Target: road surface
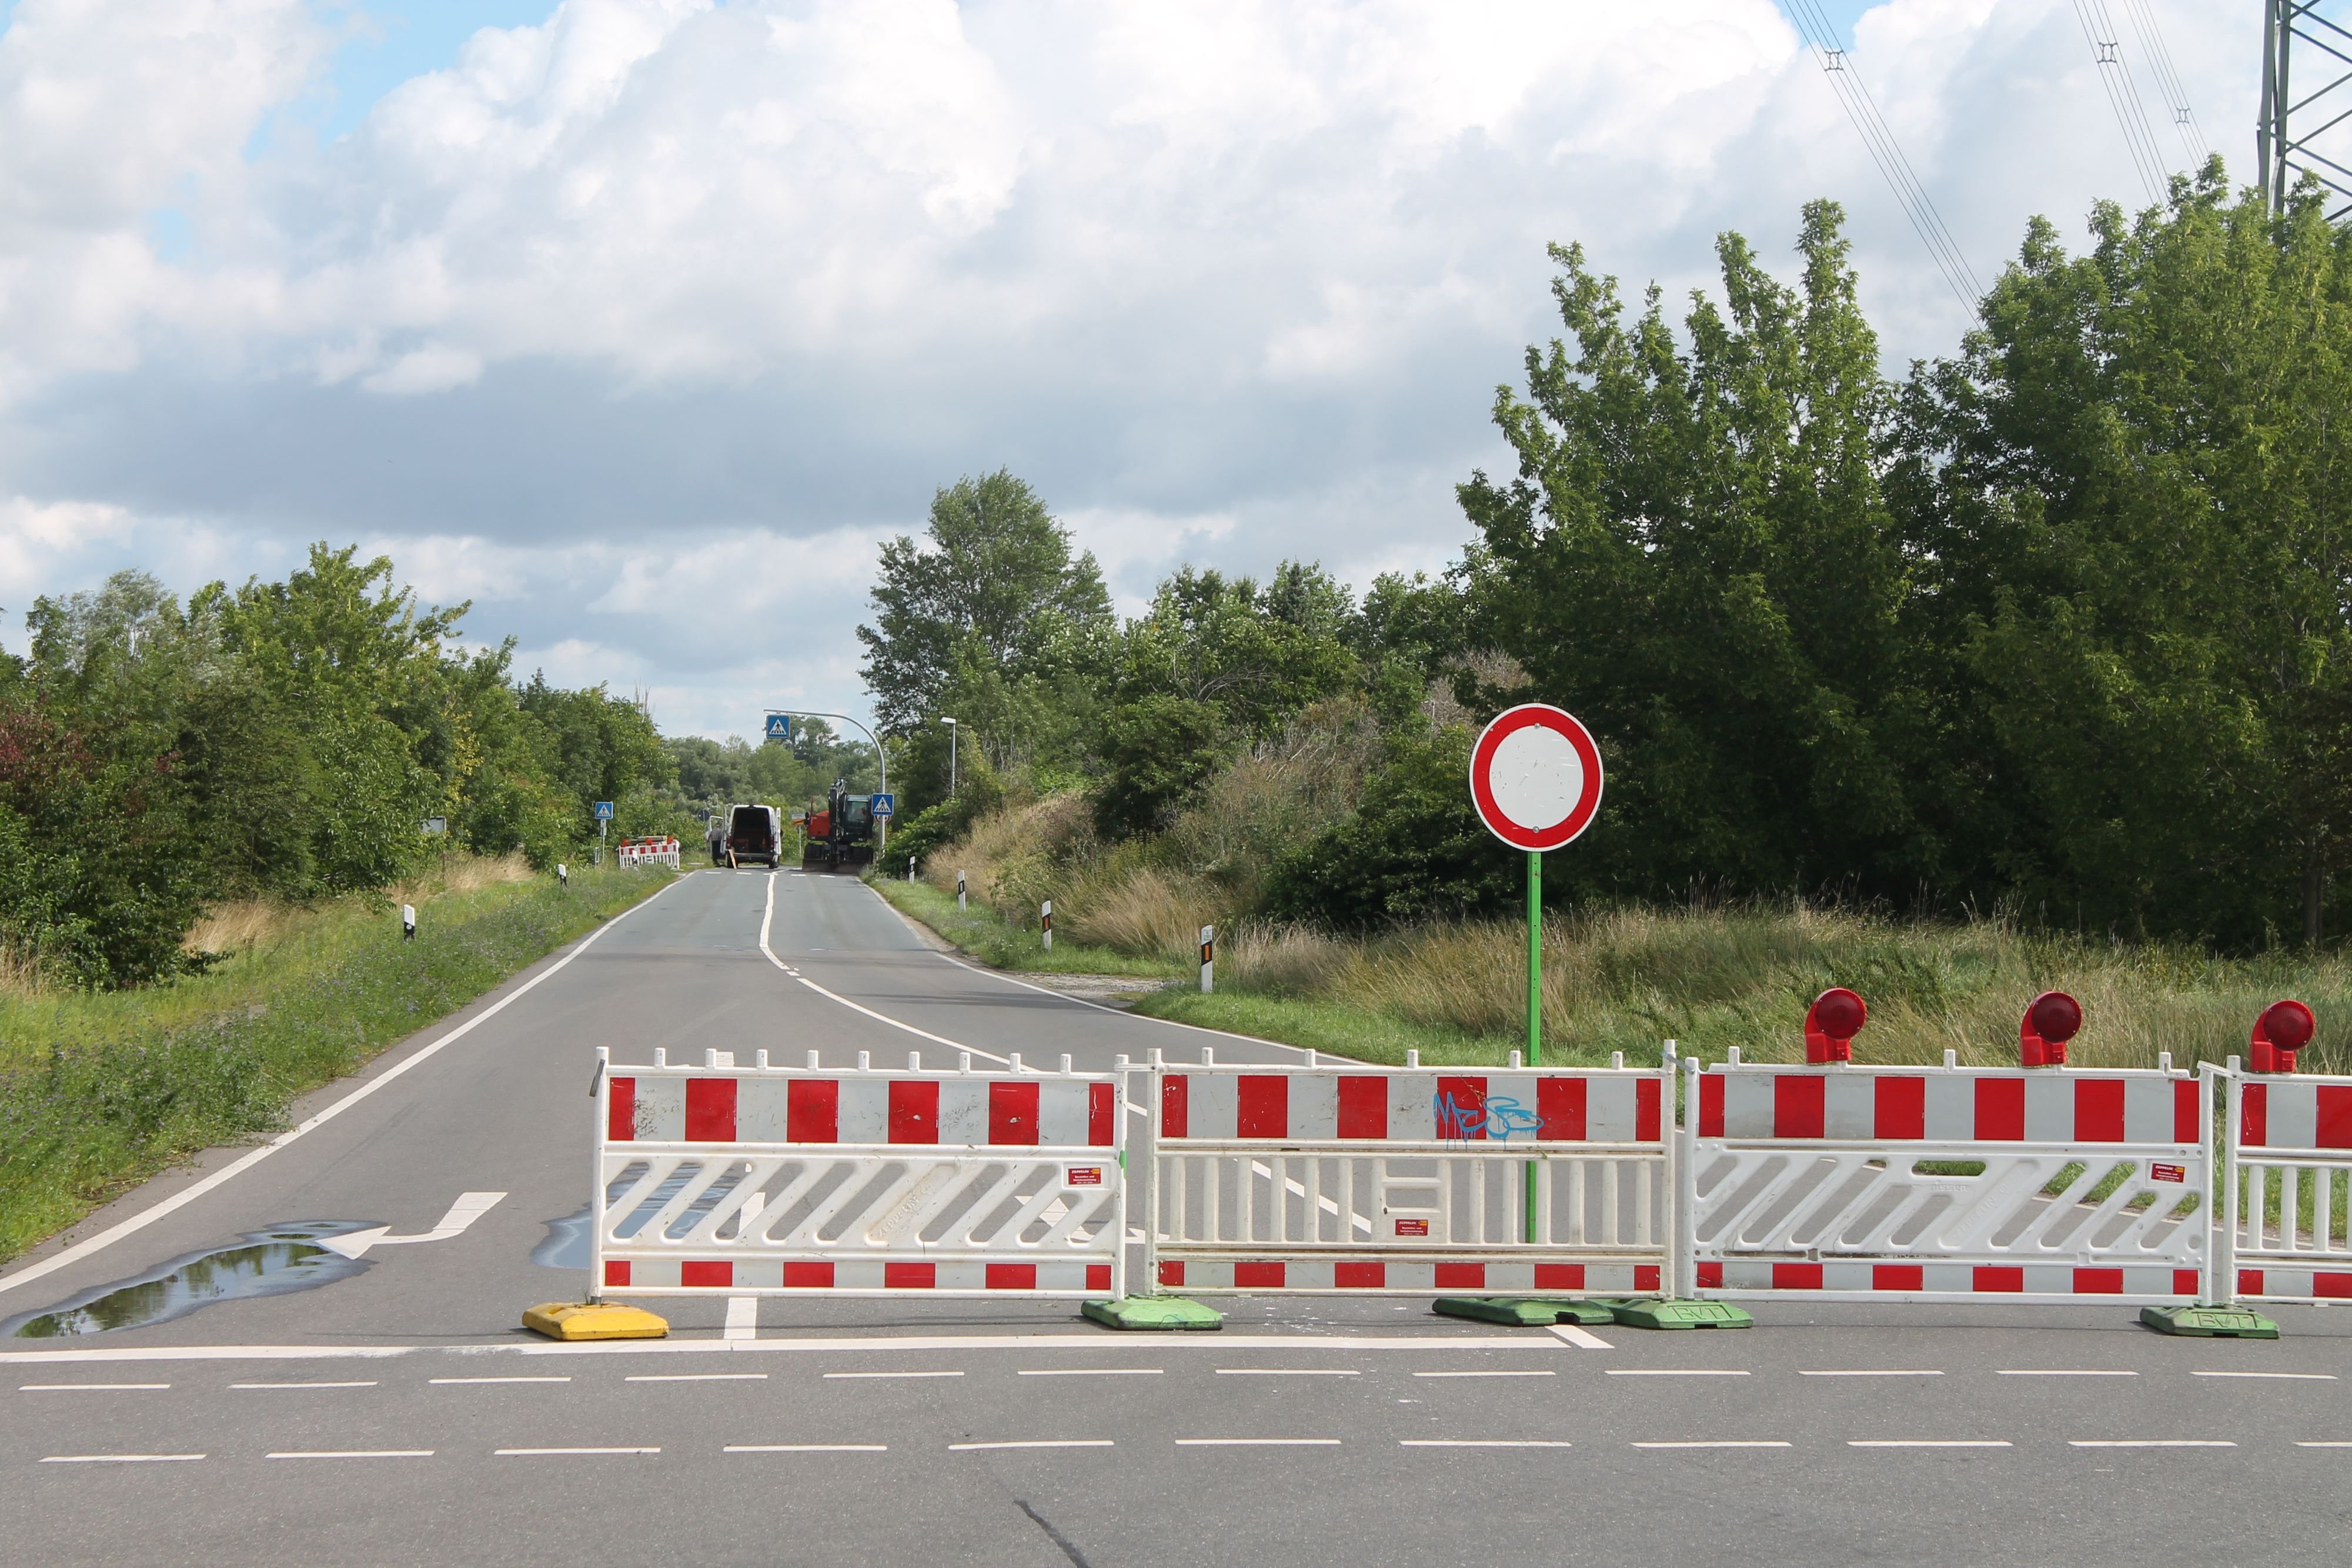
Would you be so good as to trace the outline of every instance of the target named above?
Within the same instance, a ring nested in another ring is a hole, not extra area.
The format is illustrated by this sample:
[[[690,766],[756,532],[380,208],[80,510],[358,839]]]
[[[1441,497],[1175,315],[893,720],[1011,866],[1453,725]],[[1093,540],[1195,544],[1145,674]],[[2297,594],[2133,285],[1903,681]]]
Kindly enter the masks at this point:
[[[1749,1333],[1501,1330],[1432,1318],[1421,1301],[1238,1299],[1222,1334],[1119,1335],[1081,1322],[1064,1303],[897,1300],[668,1303],[669,1341],[564,1347],[520,1333],[521,1307],[583,1293],[564,1240],[587,1196],[590,1051],[602,1043],[624,1064],[721,1050],[946,1063],[950,1047],[1086,1068],[1212,1043],[1220,1061],[1297,1061],[1299,1052],[1089,1008],[944,956],[857,883],[794,873],[699,872],[304,1105],[334,1115],[142,1227],[87,1245],[251,1156],[232,1149],[145,1186],[0,1275],[0,1319],[50,1310],[186,1258],[306,1220],[387,1227],[394,1239],[315,1289],[217,1301],[162,1322],[61,1339],[0,1339],[0,1562],[404,1563],[1455,1563],[1652,1561],[1833,1563],[2340,1563],[2352,1539],[2352,1315],[2286,1310],[2280,1343],[2167,1341],[2134,1326],[2128,1309],[1762,1306]],[[467,1219],[450,1211],[464,1193],[505,1194]]]

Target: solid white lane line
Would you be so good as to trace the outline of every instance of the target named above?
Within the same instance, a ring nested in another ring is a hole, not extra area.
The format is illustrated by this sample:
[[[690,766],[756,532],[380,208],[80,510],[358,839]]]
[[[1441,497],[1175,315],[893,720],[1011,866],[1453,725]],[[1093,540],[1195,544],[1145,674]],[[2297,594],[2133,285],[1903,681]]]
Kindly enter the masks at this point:
[[[624,1377],[625,1383],[698,1383],[719,1381],[766,1381],[771,1375],[764,1373],[725,1373],[718,1374],[632,1375]]]
[[[1164,1368],[1151,1368],[1118,1367],[1115,1368],[1086,1368],[1020,1369],[1015,1375],[1021,1376],[1097,1376],[1164,1375]]]
[[[1216,1437],[1213,1438],[1174,1438],[1176,1447],[1266,1447],[1324,1446],[1342,1446],[1340,1438],[1248,1437]]]
[[[775,967],[803,986],[850,1009],[888,1026],[959,1051],[966,1051],[997,1064],[1010,1066],[1009,1059],[898,1020],[842,996],[806,977],[777,956],[769,941],[774,904],[774,879],[771,878],[767,888],[765,904],[759,932],[759,949]]]
[[[1218,1375],[1276,1376],[1321,1376],[1351,1377],[1360,1375],[1360,1371],[1354,1369],[1301,1368],[1220,1368],[1214,1369]]]
[[[2005,1376],[2033,1377],[2130,1377],[2139,1375],[2137,1371],[2111,1369],[2000,1369],[1996,1375]]]
[[[78,1383],[74,1384],[38,1384],[19,1385],[18,1392],[153,1391],[169,1389],[172,1385],[167,1383],[121,1383],[110,1384]]]
[[[2294,1445],[2299,1448],[2352,1448],[2352,1440],[2297,1440]]]
[[[1649,1376],[1736,1377],[1751,1375],[1749,1371],[1732,1369],[1654,1369],[1609,1368],[1604,1375],[1612,1376]]]
[[[2282,1380],[2314,1380],[2338,1381],[2337,1375],[2329,1374],[2254,1371],[2209,1371],[2200,1370],[2191,1372],[2191,1376],[2203,1377]]]
[[[1266,1039],[1127,1011],[1015,978],[1008,975],[974,966],[950,954],[926,949],[956,967],[1077,1005],[1130,1019],[1141,1019],[1192,1031],[1210,1034],[1296,1052],[1303,1057],[1309,1050]],[[1318,1060],[1355,1065],[1360,1061],[1326,1050],[1317,1051]],[[914,922],[885,899],[884,903],[910,925]]]
[[[436,1450],[334,1450],[314,1451],[272,1451],[264,1457],[272,1460],[355,1458],[386,1458],[432,1457]]]
[[[1084,1448],[1108,1448],[1115,1446],[1114,1439],[1039,1439],[957,1443],[949,1445],[950,1451],[975,1451],[1017,1449]]]
[[[561,1384],[572,1381],[571,1375],[514,1375],[446,1377],[437,1377],[427,1380],[431,1385],[510,1385],[520,1384]]]
[[[108,1454],[46,1456],[40,1463],[79,1464],[173,1462],[201,1460],[207,1457],[201,1453],[184,1454]]]
[[[1612,1343],[1580,1326],[1572,1324],[1552,1324],[1549,1332],[1558,1338],[1580,1349],[1592,1350],[1610,1350],[1615,1348]]]
[[[772,1444],[769,1445],[726,1445],[723,1451],[728,1453],[845,1453],[887,1452],[888,1446],[880,1444]]]
[[[1567,1448],[1572,1446],[1570,1441],[1561,1440],[1488,1439],[1399,1439],[1400,1446],[1418,1448]]]
[[[966,1375],[962,1370],[935,1370],[931,1371],[859,1371],[830,1372],[823,1374],[824,1378],[830,1380],[853,1379],[916,1379],[959,1378]]]
[[[229,1385],[232,1390],[305,1389],[342,1389],[379,1386],[378,1381],[364,1381],[325,1382],[260,1382],[235,1383]]]
[[[658,1447],[572,1447],[569,1448],[521,1448],[495,1449],[494,1455],[499,1457],[548,1457],[657,1455],[663,1450]]]
[[[1861,1448],[1912,1449],[1916,1448],[2011,1448],[2014,1444],[2005,1440],[1972,1439],[1854,1439],[1847,1441],[1847,1446]]]
[[[674,882],[603,923],[579,939],[562,956],[503,997],[302,1123],[214,1173],[98,1234],[0,1280],[0,1291],[5,1291],[68,1266],[163,1218],[216,1188],[357,1104],[487,1022],[565,967],[624,920],[656,901],[677,883]]]
[[[1944,1376],[1943,1371],[1932,1369],[1823,1369],[1801,1371],[1800,1375],[1811,1377],[1863,1377],[1866,1378],[1927,1376]]]
[[[1634,1442],[1631,1445],[1638,1449],[1783,1449],[1792,1448],[1791,1442],[1778,1440],[1668,1440]]]
[[[1417,1371],[1411,1375],[1417,1378],[1495,1378],[1552,1377],[1558,1375],[1553,1370],[1459,1370]]]
[[[2237,1446],[2233,1441],[2205,1439],[2077,1439],[2069,1441],[2069,1446],[2081,1448],[2233,1448]]]

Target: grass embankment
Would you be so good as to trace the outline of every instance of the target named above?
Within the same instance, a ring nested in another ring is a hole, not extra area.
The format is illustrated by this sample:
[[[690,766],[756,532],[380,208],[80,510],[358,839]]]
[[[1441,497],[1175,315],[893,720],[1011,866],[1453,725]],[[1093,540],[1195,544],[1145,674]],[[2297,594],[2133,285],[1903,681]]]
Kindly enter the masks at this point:
[[[672,880],[666,870],[574,870],[569,892],[510,862],[457,861],[384,896],[346,899],[303,909],[233,904],[192,934],[192,945],[230,954],[205,974],[123,993],[21,990],[0,996],[0,1261],[63,1228],[122,1190],[208,1145],[253,1140],[282,1127],[292,1098],[344,1074]],[[418,906],[418,939],[401,940],[399,903]]]

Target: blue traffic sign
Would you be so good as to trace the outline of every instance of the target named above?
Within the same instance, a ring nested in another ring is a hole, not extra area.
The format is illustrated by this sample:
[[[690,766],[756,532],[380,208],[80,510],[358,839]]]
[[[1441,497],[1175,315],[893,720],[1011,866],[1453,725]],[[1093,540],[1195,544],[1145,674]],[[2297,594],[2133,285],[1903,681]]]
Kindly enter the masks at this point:
[[[594,803],[594,818],[600,821],[606,821],[614,819],[614,803],[611,801],[599,801]]]
[[[877,793],[870,798],[871,815],[878,820],[891,818],[895,812],[895,795],[888,793]]]
[[[764,739],[783,741],[789,743],[792,738],[792,719],[789,714],[771,714],[766,716],[764,735]]]

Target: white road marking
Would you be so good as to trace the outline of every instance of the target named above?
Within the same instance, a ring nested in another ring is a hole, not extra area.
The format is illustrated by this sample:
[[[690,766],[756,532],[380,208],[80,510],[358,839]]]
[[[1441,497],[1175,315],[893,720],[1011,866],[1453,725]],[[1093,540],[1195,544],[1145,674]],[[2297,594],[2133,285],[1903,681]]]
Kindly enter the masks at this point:
[[[1703,1377],[1736,1377],[1751,1375],[1750,1371],[1736,1369],[1654,1369],[1612,1368],[1606,1370],[1605,1375],[1678,1377],[1682,1376]]]
[[[2069,1446],[2081,1448],[2233,1448],[2237,1446],[2233,1441],[2205,1439],[2069,1439]]]
[[[1118,1368],[1086,1368],[1020,1369],[1016,1375],[1020,1376],[1097,1376],[1159,1375],[1164,1375],[1164,1369],[1121,1367]]]
[[[660,1447],[572,1447],[569,1448],[522,1448],[496,1449],[493,1454],[498,1457],[550,1457],[654,1455],[662,1452]]]
[[[433,1229],[418,1234],[396,1236],[389,1234],[390,1226],[380,1226],[320,1239],[319,1245],[349,1259],[357,1260],[376,1246],[425,1243],[453,1239],[464,1233],[478,1218],[509,1195],[502,1191],[462,1192]]]
[[[214,1173],[94,1236],[0,1280],[0,1291],[5,1291],[68,1266],[163,1218],[216,1188],[348,1110],[472,1031],[559,972],[631,915],[649,905],[678,883],[674,883],[604,921],[576,942],[562,956],[493,1003],[302,1123]]]
[[[1972,1439],[1853,1439],[1847,1442],[1847,1446],[1861,1448],[1912,1449],[1916,1448],[2011,1448],[2014,1444],[2005,1440]]]
[[[65,1464],[176,1462],[200,1460],[207,1457],[201,1453],[187,1454],[108,1454],[47,1456],[38,1462]]]
[[[770,1375],[765,1373],[720,1373],[713,1374],[632,1375],[625,1376],[625,1383],[695,1383],[719,1381],[766,1381]]]
[[[1353,1230],[1370,1237],[1373,1228],[1371,1218],[1349,1210],[1346,1216]],[[1305,1186],[1296,1178],[1285,1177],[1284,1187],[1292,1196],[1304,1199],[1307,1195]],[[1319,1210],[1339,1218],[1342,1213],[1336,1200],[1327,1196],[1318,1197]],[[1264,1162],[1253,1160],[1250,1167],[1254,1175],[1270,1181],[1274,1179],[1274,1171]]]
[[[272,1460],[352,1458],[384,1458],[432,1457],[436,1450],[337,1450],[317,1451],[272,1451],[264,1457]]]
[[[1800,1375],[1811,1377],[1864,1377],[1867,1378],[1888,1377],[1938,1376],[1946,1375],[1939,1369],[1823,1369],[1820,1370],[1801,1370]]]
[[[1218,1375],[1280,1376],[1328,1376],[1348,1377],[1360,1375],[1360,1371],[1353,1369],[1302,1368],[1221,1368],[1214,1369]]]
[[[722,1337],[729,1341],[748,1341],[756,1339],[759,1299],[751,1296],[737,1296],[729,1299]]]
[[[110,1384],[79,1383],[76,1384],[38,1384],[19,1385],[18,1392],[153,1391],[169,1389],[172,1385],[167,1383],[113,1383]]]
[[[1549,1324],[1549,1332],[1559,1340],[1585,1350],[1610,1350],[1614,1348],[1611,1343],[1578,1324]]]
[[[229,1385],[234,1390],[306,1389],[341,1389],[373,1387],[380,1385],[375,1380],[338,1382],[271,1382],[235,1383]]]
[[[1552,1369],[1538,1370],[1455,1370],[1417,1371],[1411,1375],[1417,1378],[1498,1378],[1550,1377],[1558,1375]]]
[[[887,1445],[875,1444],[778,1444],[774,1445],[727,1445],[722,1450],[728,1453],[809,1453],[887,1452]]]
[[[2139,1375],[2137,1371],[2110,1369],[1999,1369],[1997,1375],[2029,1377],[2039,1376],[2060,1377],[2128,1377]]]
[[[2209,1371],[2200,1370],[2191,1372],[2191,1376],[2205,1377],[2284,1380],[2314,1380],[2338,1381],[2338,1375],[2306,1373],[2256,1371]]]
[[[1175,1445],[1181,1447],[1283,1447],[1304,1446],[1342,1446],[1340,1438],[1253,1437],[1221,1437],[1201,1438],[1174,1438]]]
[[[1634,1442],[1632,1446],[1639,1449],[1782,1449],[1792,1448],[1791,1442],[1778,1440],[1669,1440]]]
[[[2352,1441],[2337,1440],[2297,1440],[2294,1445],[2299,1448],[2352,1448]]]
[[[771,947],[770,936],[774,903],[774,880],[770,879],[759,936],[759,949],[774,967],[804,987],[852,1010],[887,1025],[959,1051],[969,1051],[973,1055],[1009,1067],[1009,1059],[908,1024],[851,1000],[811,980],[785,964]]]
[[[959,1378],[966,1375],[961,1370],[934,1370],[930,1371],[853,1371],[827,1372],[822,1375],[826,1379],[918,1379]]]
[[[437,1385],[512,1385],[517,1384],[558,1384],[571,1382],[572,1378],[568,1375],[515,1375],[454,1377],[436,1377],[428,1380],[430,1384]]]
[[[1400,1446],[1417,1448],[1566,1448],[1573,1446],[1570,1442],[1562,1440],[1492,1439],[1399,1439]]]
[[[1080,1448],[1108,1448],[1116,1445],[1112,1439],[1041,1439],[960,1443],[949,1445],[950,1451],[976,1451],[1014,1449]]]

